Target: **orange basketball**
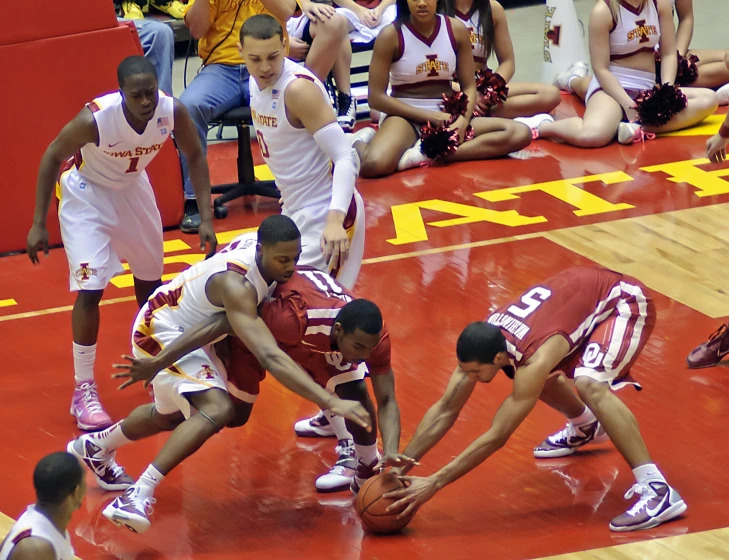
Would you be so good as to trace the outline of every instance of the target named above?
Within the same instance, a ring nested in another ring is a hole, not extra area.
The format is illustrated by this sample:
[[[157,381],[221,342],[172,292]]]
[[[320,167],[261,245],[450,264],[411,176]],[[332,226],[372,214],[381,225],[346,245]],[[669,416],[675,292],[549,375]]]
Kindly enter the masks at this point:
[[[384,494],[405,487],[404,483],[391,473],[383,473],[375,476],[366,481],[359,491],[356,502],[356,508],[365,528],[374,533],[383,534],[395,533],[406,527],[412,519],[412,515],[397,520],[398,511],[386,512],[387,507],[394,503],[394,500],[382,498]]]

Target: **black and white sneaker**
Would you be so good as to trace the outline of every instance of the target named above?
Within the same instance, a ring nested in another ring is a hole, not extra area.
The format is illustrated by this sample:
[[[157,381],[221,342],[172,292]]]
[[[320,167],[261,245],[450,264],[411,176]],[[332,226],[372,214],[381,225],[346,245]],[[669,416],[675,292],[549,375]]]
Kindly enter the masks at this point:
[[[337,105],[338,106],[337,111],[338,115],[337,118],[338,125],[343,129],[345,133],[351,133],[354,129],[356,118],[357,105],[356,100],[353,96],[340,92],[338,92]]]

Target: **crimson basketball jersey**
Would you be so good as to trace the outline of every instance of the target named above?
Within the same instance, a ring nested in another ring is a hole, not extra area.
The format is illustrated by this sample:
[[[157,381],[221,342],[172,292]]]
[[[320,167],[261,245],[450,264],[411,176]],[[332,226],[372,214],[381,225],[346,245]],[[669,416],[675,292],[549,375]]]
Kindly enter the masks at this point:
[[[585,342],[597,326],[609,317],[627,296],[636,296],[638,305],[647,306],[647,301],[643,295],[643,285],[635,279],[610,270],[599,268],[575,267],[562,271],[541,283],[528,289],[517,299],[499,308],[487,318],[487,322],[500,328],[506,338],[507,352],[517,368],[525,363],[547,339],[555,335],[561,335],[570,343],[570,354]],[[506,371],[507,375],[513,377],[513,372]]]
[[[261,316],[278,342],[293,359],[320,381],[322,373],[328,376],[357,370],[359,365],[346,362],[341,353],[332,347],[330,336],[336,317],[343,306],[355,298],[353,294],[326,274],[310,267],[298,267],[292,279],[276,288],[271,301],[265,303],[261,309]],[[387,327],[383,325],[381,339],[366,363],[370,375],[380,375],[388,373],[391,368],[391,348]]]

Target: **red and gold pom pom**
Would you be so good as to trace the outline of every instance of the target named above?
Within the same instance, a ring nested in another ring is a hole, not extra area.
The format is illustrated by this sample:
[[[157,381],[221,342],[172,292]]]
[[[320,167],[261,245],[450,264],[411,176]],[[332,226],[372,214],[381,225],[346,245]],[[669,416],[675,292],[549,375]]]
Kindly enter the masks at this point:
[[[476,84],[477,90],[484,98],[484,103],[489,107],[501,104],[506,101],[509,89],[503,77],[499,74],[494,72],[488,68],[484,68],[476,73]]]
[[[656,85],[652,89],[641,92],[636,101],[636,106],[639,118],[639,124],[656,127],[662,126],[669,122],[671,118],[677,114],[686,107],[687,103],[686,97],[677,86],[666,84]]]
[[[441,161],[453,154],[457,150],[459,143],[458,130],[449,130],[449,124],[442,124],[434,126],[429,122],[421,127],[421,141],[420,148],[422,153],[427,157],[436,161]]]
[[[468,98],[466,94],[462,92],[453,92],[449,95],[443,94],[443,102],[441,106],[442,111],[451,115],[453,121],[459,117],[466,114],[468,103]]]
[[[679,86],[687,86],[695,82],[698,77],[698,69],[697,64],[699,60],[698,56],[691,54],[687,57],[678,55],[678,64],[676,80],[676,84]]]

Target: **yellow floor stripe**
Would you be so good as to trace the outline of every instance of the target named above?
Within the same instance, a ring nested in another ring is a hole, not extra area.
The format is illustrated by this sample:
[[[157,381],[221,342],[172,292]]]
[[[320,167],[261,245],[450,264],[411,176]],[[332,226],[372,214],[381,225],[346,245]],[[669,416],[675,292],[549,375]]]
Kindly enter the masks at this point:
[[[260,181],[272,181],[276,179],[274,177],[267,164],[260,165],[254,166],[254,174],[256,178]]]
[[[17,301],[15,299],[9,298],[11,299],[4,299],[0,300],[0,308],[3,307],[7,307],[17,305]]]
[[[696,126],[684,129],[678,131],[660,134],[659,137],[682,136],[711,136],[717,133],[726,116],[722,114],[720,115],[713,115],[709,117]]]

